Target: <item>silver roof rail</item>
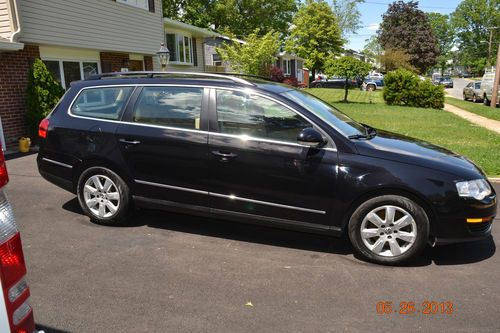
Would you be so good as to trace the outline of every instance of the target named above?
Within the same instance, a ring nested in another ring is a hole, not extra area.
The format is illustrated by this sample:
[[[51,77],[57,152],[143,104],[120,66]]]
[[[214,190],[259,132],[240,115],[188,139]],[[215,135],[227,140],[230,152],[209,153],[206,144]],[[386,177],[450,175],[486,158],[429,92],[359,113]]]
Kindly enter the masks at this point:
[[[222,78],[230,80],[234,82],[246,85],[255,86],[251,82],[240,77],[234,76],[235,74],[228,75],[215,73],[189,72],[180,72],[158,71],[133,71],[129,72],[118,72],[97,74],[89,76],[86,80],[99,80],[109,78],[131,77],[135,76],[139,78],[150,78],[172,76],[188,76],[205,77]]]

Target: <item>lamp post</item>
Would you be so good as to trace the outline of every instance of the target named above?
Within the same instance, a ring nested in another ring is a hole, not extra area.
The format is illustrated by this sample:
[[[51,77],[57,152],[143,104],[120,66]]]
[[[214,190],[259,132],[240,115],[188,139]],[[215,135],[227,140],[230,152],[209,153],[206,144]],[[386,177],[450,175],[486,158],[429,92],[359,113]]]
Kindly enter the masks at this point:
[[[161,45],[160,49],[157,53],[158,59],[161,66],[161,70],[164,71],[166,71],[170,58],[170,52],[166,46],[165,47],[164,43],[161,43]]]

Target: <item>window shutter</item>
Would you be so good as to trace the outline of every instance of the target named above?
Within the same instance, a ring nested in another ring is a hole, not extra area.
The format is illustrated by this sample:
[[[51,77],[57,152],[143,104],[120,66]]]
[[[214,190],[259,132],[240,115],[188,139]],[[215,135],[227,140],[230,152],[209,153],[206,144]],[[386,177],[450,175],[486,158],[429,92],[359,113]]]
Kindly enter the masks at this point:
[[[148,3],[149,11],[153,13],[155,12],[155,0],[148,0]]]
[[[197,51],[196,38],[193,37],[192,39],[192,43],[193,63],[194,67],[196,67],[198,66],[197,55]]]
[[[296,66],[296,60],[291,60],[290,63],[291,69],[290,74],[291,72],[291,77],[295,77],[297,76],[296,71],[295,64]]]

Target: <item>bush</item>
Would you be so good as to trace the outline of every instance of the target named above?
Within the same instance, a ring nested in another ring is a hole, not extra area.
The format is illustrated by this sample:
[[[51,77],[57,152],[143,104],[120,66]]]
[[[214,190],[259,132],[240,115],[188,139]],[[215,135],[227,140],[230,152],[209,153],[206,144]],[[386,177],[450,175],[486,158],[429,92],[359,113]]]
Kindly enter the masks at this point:
[[[295,87],[299,86],[298,85],[298,81],[296,77],[287,77],[282,81],[282,83]]]
[[[40,121],[48,115],[57,103],[62,95],[64,94],[64,90],[54,77],[48,70],[45,65],[40,59],[36,59],[32,65],[29,73],[27,93],[27,110],[26,117],[28,134],[33,138],[37,137],[38,128]]]
[[[271,80],[277,82],[282,82],[284,79],[285,78],[282,69],[276,66],[272,66],[270,70],[270,74],[269,75]]]
[[[398,69],[398,70],[390,72],[384,76],[384,82],[385,86],[383,92],[383,97],[388,105],[400,105],[429,108],[435,108],[439,109],[444,107],[444,88],[441,86],[435,86],[428,80],[421,80],[417,75],[410,71],[405,69]]]

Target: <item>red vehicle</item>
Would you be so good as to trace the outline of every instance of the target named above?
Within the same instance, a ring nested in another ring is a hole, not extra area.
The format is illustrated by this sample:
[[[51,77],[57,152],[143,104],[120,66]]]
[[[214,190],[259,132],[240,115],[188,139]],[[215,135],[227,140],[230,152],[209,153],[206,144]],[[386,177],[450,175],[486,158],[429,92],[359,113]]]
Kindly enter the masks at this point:
[[[26,268],[19,231],[16,224],[11,206],[4,192],[4,188],[8,181],[8,175],[4,155],[0,148],[0,284],[2,291],[0,298],[0,332],[30,333],[35,332],[35,326],[32,308],[29,303],[30,290],[26,281]]]

